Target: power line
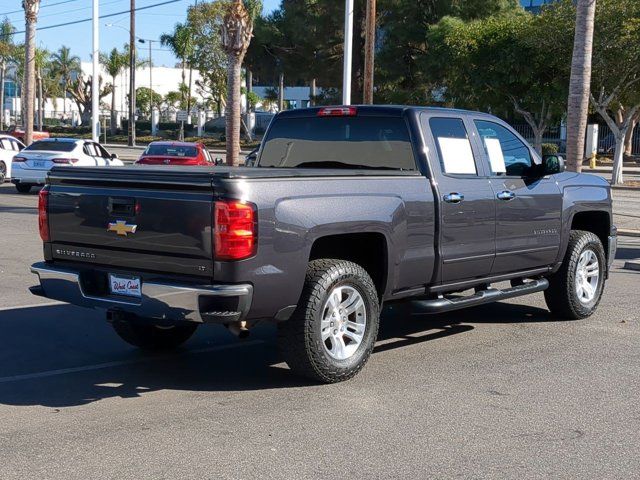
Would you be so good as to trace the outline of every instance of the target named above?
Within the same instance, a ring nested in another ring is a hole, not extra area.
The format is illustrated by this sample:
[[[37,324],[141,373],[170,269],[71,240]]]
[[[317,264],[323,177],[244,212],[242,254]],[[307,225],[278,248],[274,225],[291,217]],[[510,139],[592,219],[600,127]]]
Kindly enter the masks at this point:
[[[73,25],[92,21],[92,17],[89,18],[52,25],[37,28],[36,30],[39,31]],[[140,7],[134,9],[135,12],[169,4],[181,2],[186,0],[168,0],[163,2],[162,2],[151,5]],[[102,19],[130,13],[131,9],[126,10],[114,13],[103,15],[98,18]],[[13,32],[13,35],[21,34],[25,33],[25,30]]]
[[[81,1],[79,0],[64,0],[56,3],[41,5],[40,8],[52,7],[55,6],[74,2]],[[20,10],[16,10],[8,12],[0,13],[0,16],[8,15],[18,13],[25,12],[23,11],[25,10],[21,9]]]

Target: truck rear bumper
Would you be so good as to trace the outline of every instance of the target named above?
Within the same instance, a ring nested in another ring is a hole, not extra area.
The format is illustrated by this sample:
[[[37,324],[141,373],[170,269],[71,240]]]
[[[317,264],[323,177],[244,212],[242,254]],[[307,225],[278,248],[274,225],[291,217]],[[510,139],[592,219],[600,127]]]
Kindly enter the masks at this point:
[[[88,294],[83,286],[82,273],[71,269],[56,267],[43,262],[31,265],[31,272],[39,276],[40,285],[31,288],[31,292],[36,295],[84,307],[101,309],[114,312],[124,312],[144,318],[153,318],[169,321],[191,321],[201,323],[229,323],[242,320],[247,316],[251,305],[253,288],[251,284],[223,285],[195,285],[172,283],[142,282],[140,299],[108,294],[102,295]]]

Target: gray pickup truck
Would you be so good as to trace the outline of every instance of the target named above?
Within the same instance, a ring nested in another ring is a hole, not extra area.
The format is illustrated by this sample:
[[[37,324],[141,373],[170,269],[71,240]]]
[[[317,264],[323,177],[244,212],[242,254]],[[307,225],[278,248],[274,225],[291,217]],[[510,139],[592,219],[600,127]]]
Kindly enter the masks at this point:
[[[299,109],[276,115],[250,167],[56,167],[50,173],[47,186],[40,193],[39,224],[44,246],[44,261],[30,268],[40,278],[33,294],[105,311],[117,334],[135,346],[152,349],[176,347],[187,340],[201,323],[223,324],[242,337],[259,321],[275,321],[282,355],[293,371],[325,383],[350,379],[364,366],[374,347],[382,304],[409,299],[420,302],[420,312],[439,313],[543,291],[550,311],[563,319],[586,318],[597,309],[616,249],[616,229],[613,225],[610,186],[600,177],[566,172],[560,156],[540,158],[510,126],[491,115],[467,111],[416,107],[360,106]]]

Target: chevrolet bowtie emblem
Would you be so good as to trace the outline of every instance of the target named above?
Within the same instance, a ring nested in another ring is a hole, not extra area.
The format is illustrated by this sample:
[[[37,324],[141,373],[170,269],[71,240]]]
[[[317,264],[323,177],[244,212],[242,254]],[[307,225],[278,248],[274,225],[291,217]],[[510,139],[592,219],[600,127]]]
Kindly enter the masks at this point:
[[[134,234],[137,228],[137,225],[128,224],[123,220],[118,220],[115,222],[109,222],[107,231],[114,232],[121,236],[127,236],[129,233]]]

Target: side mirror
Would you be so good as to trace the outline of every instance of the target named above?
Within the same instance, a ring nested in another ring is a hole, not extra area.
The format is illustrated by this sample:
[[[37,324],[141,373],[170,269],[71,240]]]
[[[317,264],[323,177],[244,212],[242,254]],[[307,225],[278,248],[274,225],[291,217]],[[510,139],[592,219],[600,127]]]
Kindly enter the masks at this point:
[[[549,175],[561,173],[565,171],[565,162],[563,157],[556,154],[543,156],[542,163],[542,175]]]
[[[116,153],[112,153],[110,158],[113,159],[117,159],[119,158],[117,154]]]
[[[222,158],[218,157],[219,158],[215,158],[214,163],[217,166],[224,165],[225,162],[224,161]]]

